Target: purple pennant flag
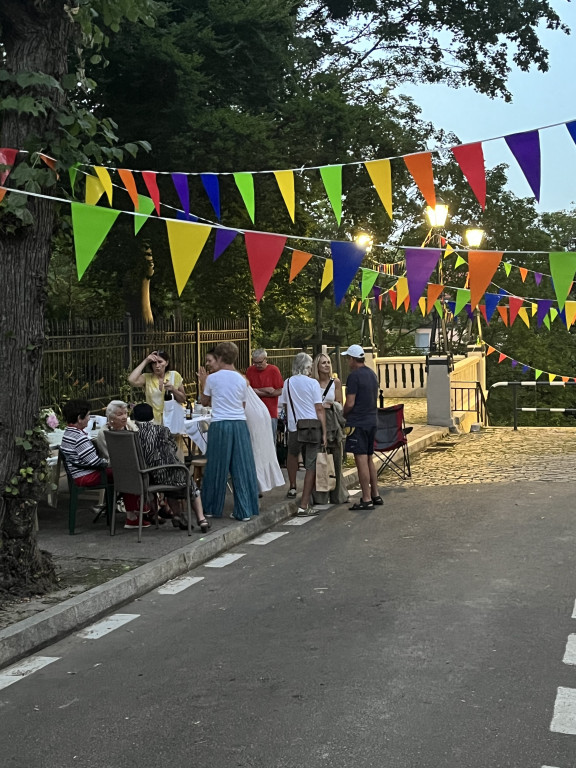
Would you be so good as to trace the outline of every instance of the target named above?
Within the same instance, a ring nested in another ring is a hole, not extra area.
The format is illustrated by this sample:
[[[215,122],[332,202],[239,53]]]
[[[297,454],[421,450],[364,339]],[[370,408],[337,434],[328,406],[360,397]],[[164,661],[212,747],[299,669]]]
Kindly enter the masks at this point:
[[[518,363],[518,361],[514,360],[511,361],[511,366],[514,367],[516,367]]]
[[[498,294],[494,294],[486,293],[484,297],[485,301],[487,322],[489,322],[500,300],[501,296]]]
[[[333,278],[335,302],[337,306],[341,303],[359,268],[365,256],[365,249],[359,246],[354,242],[334,241],[330,243],[333,263]]]
[[[190,212],[189,192],[187,175],[183,173],[173,173],[171,174],[174,186],[177,192],[185,214],[186,219]]]
[[[545,299],[537,300],[537,327],[541,327],[541,326],[551,307],[554,302],[551,300]]]
[[[376,301],[378,301],[380,295],[382,290],[379,286],[375,285],[374,284],[373,290],[373,294]]]
[[[218,174],[205,173],[200,175],[204,187],[217,218],[220,222],[221,217],[219,183]]]
[[[405,248],[406,271],[410,300],[411,311],[415,311],[420,298],[423,294],[429,279],[433,271],[441,257],[442,253],[441,249],[415,248]]]
[[[236,230],[216,228],[216,234],[213,261],[216,261],[224,251],[232,242],[238,234]]]
[[[465,309],[470,320],[473,320],[474,318],[474,313],[471,307],[471,305],[472,304],[468,303],[465,305]]]
[[[540,198],[541,168],[539,134],[536,130],[509,135],[504,137],[507,144],[515,157],[523,172],[538,202]]]
[[[193,214],[190,214],[190,212],[187,216],[184,212],[185,211],[178,210],[176,213],[176,217],[178,220],[196,222],[198,221],[198,217]]]
[[[576,143],[576,121],[572,121],[567,123],[566,122],[566,127],[568,130],[574,142]]]
[[[543,273],[535,272],[534,273],[534,279],[537,286],[539,286],[542,280],[543,275],[541,274]]]

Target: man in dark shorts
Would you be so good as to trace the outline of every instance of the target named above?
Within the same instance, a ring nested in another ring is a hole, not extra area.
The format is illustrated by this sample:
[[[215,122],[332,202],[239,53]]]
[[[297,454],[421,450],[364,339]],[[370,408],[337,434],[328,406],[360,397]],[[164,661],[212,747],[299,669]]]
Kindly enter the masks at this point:
[[[371,510],[376,505],[382,505],[383,501],[379,494],[377,472],[373,459],[375,434],[377,427],[377,401],[379,385],[375,373],[365,365],[365,354],[361,345],[353,344],[341,355],[347,356],[350,370],[346,383],[346,398],[343,411],[346,421],[346,426],[353,428],[346,440],[345,450],[354,454],[360,484],[362,491],[362,499],[351,507],[352,510]]]

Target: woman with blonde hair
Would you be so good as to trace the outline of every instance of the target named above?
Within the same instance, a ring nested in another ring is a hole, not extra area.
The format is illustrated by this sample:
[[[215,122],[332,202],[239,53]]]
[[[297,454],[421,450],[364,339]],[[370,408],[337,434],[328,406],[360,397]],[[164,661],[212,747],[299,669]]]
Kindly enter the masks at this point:
[[[322,405],[325,411],[327,440],[327,452],[333,455],[336,479],[336,485],[333,491],[327,492],[313,491],[313,501],[314,505],[341,504],[347,501],[349,497],[345,486],[342,471],[342,443],[344,438],[342,408],[343,402],[341,381],[333,375],[331,360],[327,354],[321,353],[314,358],[311,376],[317,380],[322,391]]]

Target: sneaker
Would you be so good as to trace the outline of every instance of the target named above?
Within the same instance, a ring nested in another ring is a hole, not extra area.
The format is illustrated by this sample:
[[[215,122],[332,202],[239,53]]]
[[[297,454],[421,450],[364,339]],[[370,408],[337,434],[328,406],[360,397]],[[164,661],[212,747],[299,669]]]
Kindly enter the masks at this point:
[[[302,517],[315,516],[319,514],[318,510],[315,509],[310,506],[306,507],[308,508],[303,508],[299,507],[296,513],[296,517]]]
[[[235,517],[234,514],[230,514],[230,518],[239,522],[247,522],[251,520],[251,517],[243,518],[240,519]]]
[[[287,498],[290,499],[292,499],[296,498],[297,494],[297,489],[295,488],[290,488],[287,494]]]
[[[124,526],[125,529],[138,529],[139,525],[138,518],[134,519],[126,519]],[[149,520],[143,518],[142,524],[142,528],[146,528],[152,526]]]

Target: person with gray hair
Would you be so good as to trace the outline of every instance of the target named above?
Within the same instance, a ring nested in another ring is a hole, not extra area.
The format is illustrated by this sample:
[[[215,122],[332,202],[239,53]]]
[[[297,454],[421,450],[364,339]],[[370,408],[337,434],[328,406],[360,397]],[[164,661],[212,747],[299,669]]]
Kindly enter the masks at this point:
[[[278,367],[267,362],[267,351],[261,347],[252,351],[252,365],[247,368],[246,377],[251,387],[267,408],[270,415],[274,442],[276,442],[276,437],[278,417],[278,399],[282,392],[283,380],[281,373]]]
[[[325,413],[322,404],[322,393],[318,381],[310,377],[312,366],[312,358],[303,351],[294,357],[292,368],[292,376],[285,382],[280,400],[284,405],[287,416],[288,432],[288,446],[287,467],[290,487],[287,496],[290,500],[297,497],[296,480],[298,465],[298,457],[301,452],[306,472],[300,502],[297,511],[297,516],[305,516],[319,514],[310,504],[311,495],[316,479],[316,457],[322,445],[326,445],[326,426]],[[298,424],[299,420],[317,420],[319,439],[315,442],[300,442],[298,438]]]
[[[96,441],[96,447],[99,454],[104,458],[109,459],[109,455],[105,438],[105,432],[110,430],[115,431],[121,430],[138,431],[136,424],[128,417],[128,407],[127,403],[121,400],[113,400],[106,406],[106,414],[107,422],[99,431]]]

